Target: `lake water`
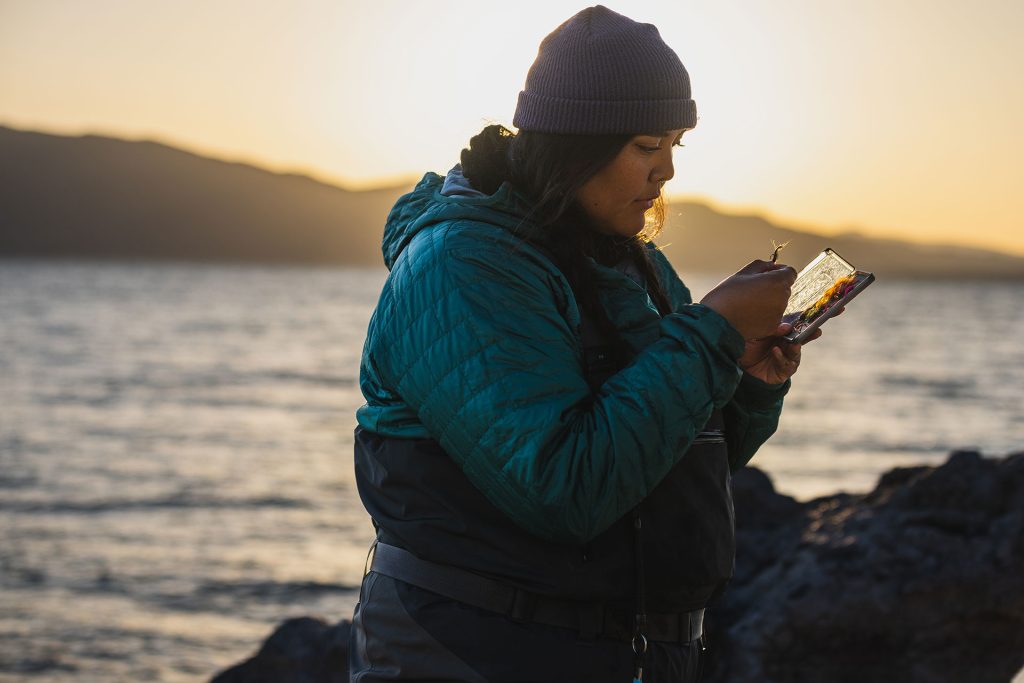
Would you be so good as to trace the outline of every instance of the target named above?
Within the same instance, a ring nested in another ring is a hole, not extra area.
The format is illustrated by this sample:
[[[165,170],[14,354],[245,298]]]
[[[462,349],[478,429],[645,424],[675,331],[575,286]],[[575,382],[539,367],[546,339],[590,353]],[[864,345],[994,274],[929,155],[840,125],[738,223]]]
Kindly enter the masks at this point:
[[[286,617],[317,613],[332,622],[350,615],[372,530],[355,492],[351,459],[354,411],[362,402],[356,377],[364,330],[385,275],[384,269],[325,269],[0,261],[0,681],[198,681],[252,653],[274,626]],[[865,491],[890,466],[942,462],[952,448],[976,448],[993,457],[1024,449],[1024,285],[1012,283],[878,282],[807,348],[778,432],[754,459],[783,491],[804,499],[841,490]],[[705,277],[688,281],[698,297],[714,283]]]

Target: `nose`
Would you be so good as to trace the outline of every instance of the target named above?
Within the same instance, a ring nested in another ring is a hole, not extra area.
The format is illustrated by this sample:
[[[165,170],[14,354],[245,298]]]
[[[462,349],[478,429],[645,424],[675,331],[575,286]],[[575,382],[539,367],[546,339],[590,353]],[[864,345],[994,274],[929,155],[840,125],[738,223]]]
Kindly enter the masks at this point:
[[[663,154],[651,172],[651,180],[660,184],[663,184],[674,177],[674,165],[671,146],[665,150],[668,154]]]

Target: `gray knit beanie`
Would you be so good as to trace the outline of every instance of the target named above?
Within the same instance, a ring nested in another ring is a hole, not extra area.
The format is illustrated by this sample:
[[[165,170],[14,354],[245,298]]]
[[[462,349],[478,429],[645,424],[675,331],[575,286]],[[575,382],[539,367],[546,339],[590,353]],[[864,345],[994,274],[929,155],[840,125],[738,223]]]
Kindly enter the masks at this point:
[[[520,92],[512,123],[521,130],[568,134],[633,134],[695,127],[697,118],[695,102],[691,98],[689,75],[675,52],[665,44],[655,25],[639,23],[599,5],[582,10],[558,27],[542,41],[536,58],[528,73],[524,90]]]

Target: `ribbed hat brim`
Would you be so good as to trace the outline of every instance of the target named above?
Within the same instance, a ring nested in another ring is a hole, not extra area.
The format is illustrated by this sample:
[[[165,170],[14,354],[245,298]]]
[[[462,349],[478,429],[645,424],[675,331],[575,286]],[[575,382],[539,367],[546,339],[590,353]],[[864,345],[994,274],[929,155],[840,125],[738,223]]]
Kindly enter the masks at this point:
[[[635,134],[694,128],[697,122],[696,102],[690,99],[607,101],[574,100],[551,97],[532,92],[521,91],[512,124],[520,129],[549,133],[572,134]]]

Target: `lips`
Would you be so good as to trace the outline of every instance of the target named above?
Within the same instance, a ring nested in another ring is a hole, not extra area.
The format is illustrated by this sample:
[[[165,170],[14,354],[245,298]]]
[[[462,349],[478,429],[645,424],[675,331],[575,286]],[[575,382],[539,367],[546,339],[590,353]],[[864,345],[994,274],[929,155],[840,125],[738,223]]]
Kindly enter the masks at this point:
[[[655,201],[658,197],[658,195],[648,198],[643,198],[636,200],[638,202],[644,205],[645,209],[649,209],[652,208]]]

